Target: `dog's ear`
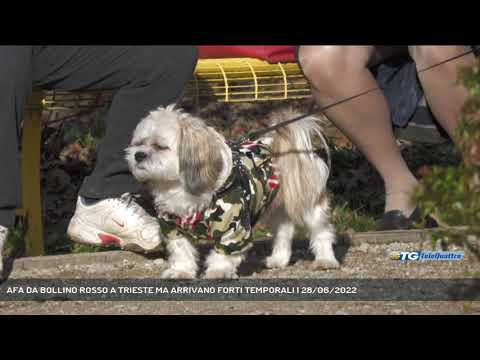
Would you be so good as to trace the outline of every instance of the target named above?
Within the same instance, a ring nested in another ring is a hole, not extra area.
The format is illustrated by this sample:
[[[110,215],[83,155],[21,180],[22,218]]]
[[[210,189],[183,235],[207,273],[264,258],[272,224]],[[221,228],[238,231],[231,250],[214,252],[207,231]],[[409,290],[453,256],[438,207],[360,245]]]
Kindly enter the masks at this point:
[[[223,160],[218,142],[218,138],[213,131],[202,124],[201,125],[189,120],[179,123],[179,164],[180,174],[183,175],[186,191],[194,195],[198,195],[212,190],[223,169]]]

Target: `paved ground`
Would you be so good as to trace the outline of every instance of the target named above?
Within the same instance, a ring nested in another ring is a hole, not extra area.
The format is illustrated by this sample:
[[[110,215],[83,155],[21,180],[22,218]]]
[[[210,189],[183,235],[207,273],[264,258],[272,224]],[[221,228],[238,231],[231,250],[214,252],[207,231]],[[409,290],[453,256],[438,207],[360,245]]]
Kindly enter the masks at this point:
[[[24,301],[22,302],[0,302],[0,314],[480,314],[480,301],[409,302],[363,301],[352,302],[324,301],[258,301],[254,302],[188,301],[146,301],[142,302],[72,301],[50,301],[44,302]],[[269,253],[271,245],[267,242],[258,243],[240,273],[243,278],[328,278],[332,279],[389,278],[480,278],[480,263],[466,251],[466,260],[447,262],[443,261],[401,262],[389,259],[390,251],[403,250],[433,250],[432,244],[428,241],[400,242],[382,241],[372,237],[360,245],[356,242],[352,245],[344,244],[336,248],[337,256],[342,262],[341,269],[322,271],[309,269],[310,258],[304,242],[297,241],[291,267],[279,270],[266,270],[261,264],[261,260]],[[82,254],[47,258],[27,259],[17,260],[9,277],[13,279],[43,278],[157,278],[165,266],[163,259],[150,259],[136,254],[121,252],[111,253]],[[449,250],[463,250],[452,246]]]

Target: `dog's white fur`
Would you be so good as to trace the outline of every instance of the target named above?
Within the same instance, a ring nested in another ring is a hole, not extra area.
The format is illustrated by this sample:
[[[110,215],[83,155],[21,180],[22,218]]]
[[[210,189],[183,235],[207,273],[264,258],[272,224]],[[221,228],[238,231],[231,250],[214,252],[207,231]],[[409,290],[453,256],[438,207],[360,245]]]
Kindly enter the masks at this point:
[[[165,108],[160,107],[140,122],[135,131],[130,147],[126,149],[126,158],[132,173],[136,179],[145,184],[153,196],[158,215],[169,213],[187,217],[197,211],[203,211],[210,203],[214,194],[224,183],[232,170],[232,154],[223,137],[200,119],[183,112],[172,105]],[[274,246],[272,254],[266,260],[266,265],[271,268],[281,268],[288,265],[291,255],[291,246],[296,224],[305,225],[310,232],[310,247],[315,257],[314,266],[322,268],[334,268],[339,266],[332,249],[335,237],[333,228],[329,221],[329,208],[326,186],[329,170],[325,162],[313,152],[312,135],[319,135],[328,151],[318,118],[308,117],[261,139],[273,149],[273,163],[280,172],[280,190],[267,217],[274,230]],[[169,268],[161,275],[166,278],[194,278],[198,270],[197,249],[185,238],[180,238],[166,243],[169,254]],[[246,255],[224,255],[212,250],[206,260],[205,278],[233,278],[237,276],[237,269]],[[290,110],[274,114],[270,125],[300,115]]]
[[[7,240],[8,230],[8,229],[0,225],[0,279],[2,278],[3,270],[3,250]]]

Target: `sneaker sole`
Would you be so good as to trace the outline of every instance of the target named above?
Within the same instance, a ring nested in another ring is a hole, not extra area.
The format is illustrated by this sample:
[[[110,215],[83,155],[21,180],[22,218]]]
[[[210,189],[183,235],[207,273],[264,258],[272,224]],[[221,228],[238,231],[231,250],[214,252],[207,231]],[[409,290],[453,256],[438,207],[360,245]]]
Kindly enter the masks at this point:
[[[77,219],[72,219],[69,225],[67,230],[67,234],[71,240],[77,243],[84,244],[100,246],[105,246],[112,245],[121,246],[122,243],[124,243],[123,239],[115,235],[105,232],[101,231],[86,224],[82,222]]]
[[[109,246],[114,245],[126,250],[137,252],[156,252],[163,248],[161,244],[157,244],[153,246],[142,245],[126,241],[120,237],[107,232],[101,231],[93,227],[86,224],[80,220],[73,218],[70,223],[67,229],[67,235],[73,242],[90,245],[101,246]]]

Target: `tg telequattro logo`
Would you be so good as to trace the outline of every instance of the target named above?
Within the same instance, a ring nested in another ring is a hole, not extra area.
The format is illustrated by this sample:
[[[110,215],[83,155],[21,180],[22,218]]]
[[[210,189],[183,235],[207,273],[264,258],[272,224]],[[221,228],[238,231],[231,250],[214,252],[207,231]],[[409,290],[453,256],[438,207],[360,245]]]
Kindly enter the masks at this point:
[[[449,261],[464,260],[464,251],[396,251],[390,253],[390,259],[394,260],[407,261],[425,260],[436,261]]]

